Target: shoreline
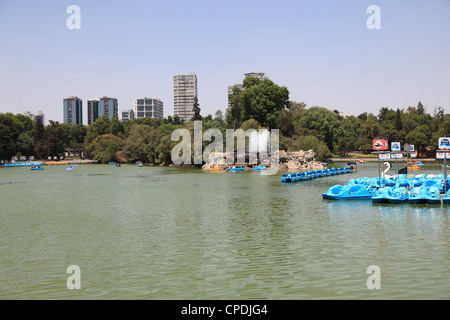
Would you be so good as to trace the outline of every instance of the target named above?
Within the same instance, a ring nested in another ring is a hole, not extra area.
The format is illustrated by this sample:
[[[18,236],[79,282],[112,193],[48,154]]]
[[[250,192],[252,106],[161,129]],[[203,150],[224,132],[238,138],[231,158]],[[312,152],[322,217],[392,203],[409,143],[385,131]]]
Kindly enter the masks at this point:
[[[367,162],[377,162],[378,158],[371,157],[367,157],[367,158],[362,157],[360,158],[329,158],[334,162],[353,162],[363,160]],[[439,161],[439,159],[431,158],[427,158],[423,159],[419,158],[412,158],[411,161],[431,162],[435,162]],[[402,158],[404,159],[398,159],[398,162],[407,162],[406,158]],[[388,159],[386,160],[379,160],[382,161],[392,161],[396,159]]]

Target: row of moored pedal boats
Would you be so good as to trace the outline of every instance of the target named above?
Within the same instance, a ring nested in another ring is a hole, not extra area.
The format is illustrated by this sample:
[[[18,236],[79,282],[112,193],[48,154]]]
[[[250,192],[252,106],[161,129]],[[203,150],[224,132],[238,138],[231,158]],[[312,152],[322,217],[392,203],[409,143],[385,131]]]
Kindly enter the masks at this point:
[[[366,178],[352,179],[344,185],[335,185],[322,195],[324,199],[337,200],[371,200],[375,203],[391,203],[438,204],[442,203],[446,204],[450,204],[450,193],[449,189],[450,175],[447,176],[446,184],[444,184],[444,175],[425,175],[415,176],[411,175],[399,175],[397,179],[392,177],[388,179],[370,178]]]
[[[352,172],[351,168],[330,168],[332,169],[316,170],[309,171],[303,172],[291,173],[287,174],[283,174],[281,178],[281,182],[294,182],[306,180],[310,180],[315,178],[328,176],[341,174],[350,173]]]

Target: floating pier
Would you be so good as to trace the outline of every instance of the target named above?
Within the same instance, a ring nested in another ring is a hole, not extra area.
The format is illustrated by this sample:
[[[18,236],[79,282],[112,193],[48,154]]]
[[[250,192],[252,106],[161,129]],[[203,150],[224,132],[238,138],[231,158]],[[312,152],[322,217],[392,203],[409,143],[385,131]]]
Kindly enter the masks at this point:
[[[281,182],[295,182],[299,181],[315,179],[316,178],[329,176],[341,174],[352,173],[352,169],[350,168],[332,168],[328,169],[320,170],[315,170],[295,173],[283,174],[281,178]]]

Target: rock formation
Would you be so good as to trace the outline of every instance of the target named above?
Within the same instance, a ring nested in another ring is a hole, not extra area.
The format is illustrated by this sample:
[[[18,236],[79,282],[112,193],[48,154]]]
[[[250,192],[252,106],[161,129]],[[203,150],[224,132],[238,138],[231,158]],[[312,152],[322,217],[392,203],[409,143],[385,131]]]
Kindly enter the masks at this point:
[[[315,154],[313,150],[303,151],[288,151],[280,150],[278,155],[279,159],[279,170],[284,171],[284,170],[295,171],[323,170],[324,168],[323,164],[315,160]],[[226,160],[226,153],[214,153],[214,152],[210,154],[208,162],[203,165],[202,170],[208,170],[212,166],[216,166],[222,169],[228,167]],[[245,163],[237,163],[236,153],[235,156],[235,164],[246,166],[252,166],[252,163],[249,164],[249,155],[250,154],[246,153],[245,158]],[[266,162],[271,159],[269,158],[261,163],[267,166],[270,166],[270,162]]]

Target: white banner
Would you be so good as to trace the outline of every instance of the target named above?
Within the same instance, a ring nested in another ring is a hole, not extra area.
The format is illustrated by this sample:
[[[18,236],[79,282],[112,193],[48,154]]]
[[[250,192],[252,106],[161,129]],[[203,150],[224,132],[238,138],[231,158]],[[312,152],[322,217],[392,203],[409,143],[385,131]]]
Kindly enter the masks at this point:
[[[391,159],[401,159],[403,158],[403,154],[401,153],[391,153]]]
[[[390,158],[390,153],[380,153],[379,156],[379,160],[389,160]]]

